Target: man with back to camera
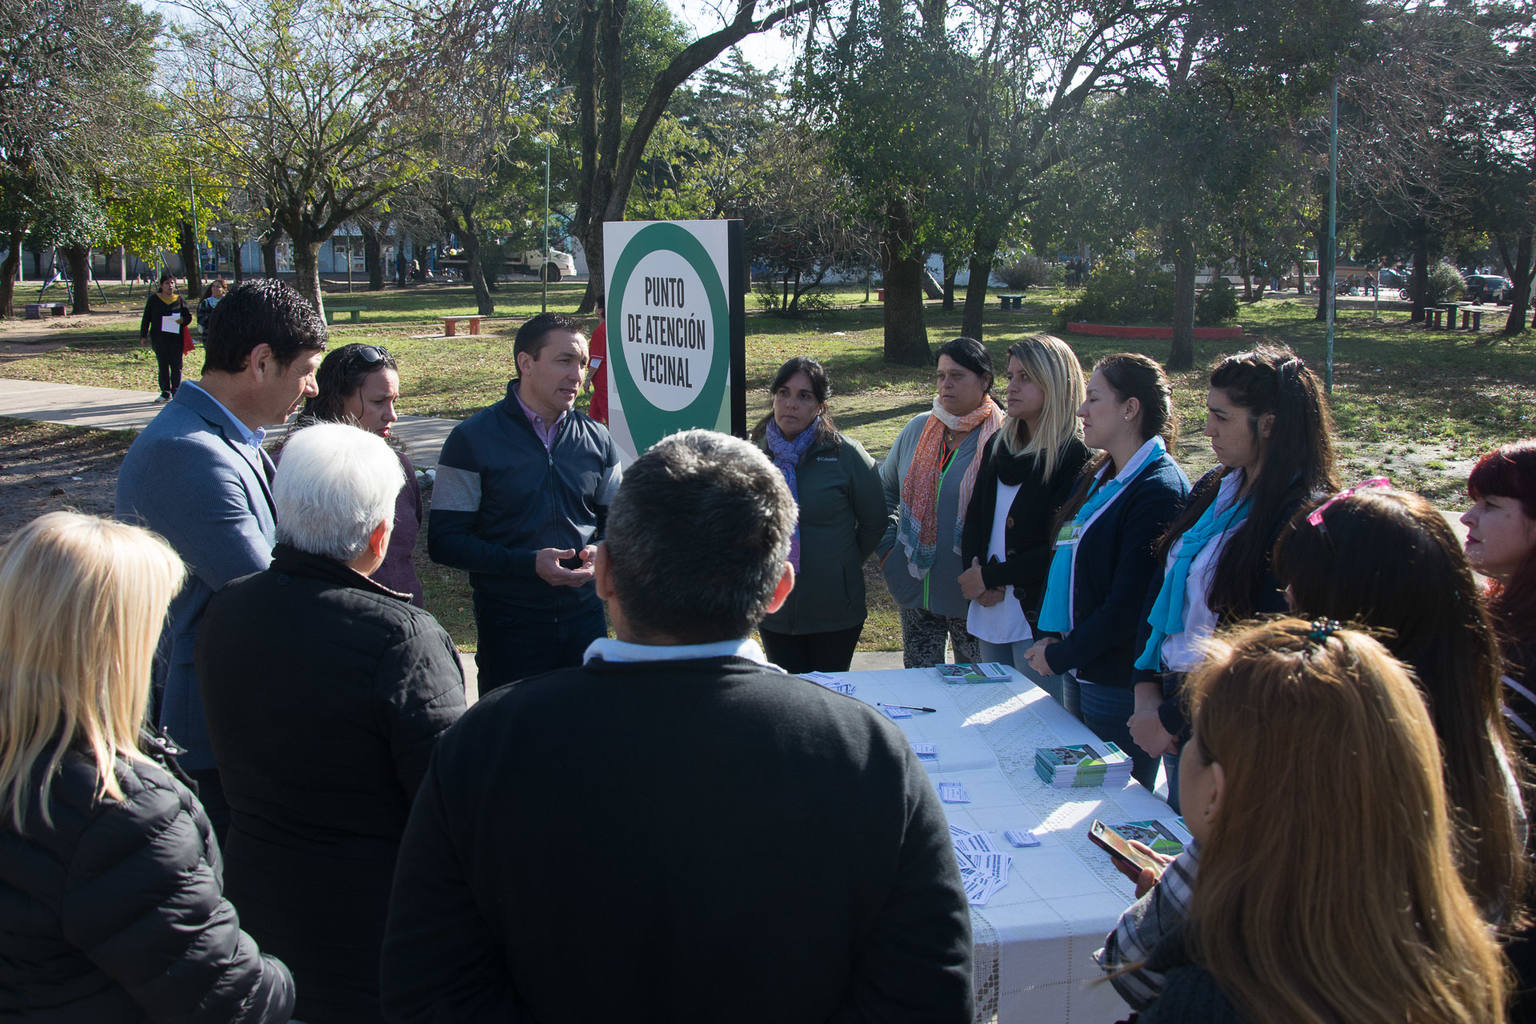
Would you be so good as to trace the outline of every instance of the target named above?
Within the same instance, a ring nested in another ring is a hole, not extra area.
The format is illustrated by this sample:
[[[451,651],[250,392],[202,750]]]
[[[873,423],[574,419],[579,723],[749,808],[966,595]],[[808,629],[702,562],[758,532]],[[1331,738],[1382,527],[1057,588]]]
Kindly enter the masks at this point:
[[[210,596],[228,581],[267,568],[275,540],[275,509],[271,487],[273,460],[260,448],[267,426],[284,423],[305,397],[316,395],[315,372],[324,352],[328,332],[322,318],[294,289],[275,280],[256,279],[231,288],[208,323],[201,381],[185,383],[131,445],[119,470],[114,514],[118,519],[146,526],[165,537],[189,566],[188,581],[171,606],[157,661],[160,724],[185,751],[179,762],[199,785],[199,796],[221,840],[229,819],[208,736],[194,663],[195,644],[201,617]]]
[[[970,920],[941,804],[903,733],[871,707],[770,666],[749,633],[794,585],[786,559],[797,512],[782,476],[754,446],[722,434],[693,430],[664,439],[629,467],[592,567],[617,637],[592,642],[583,665],[523,680],[484,699],[441,738],[412,810],[398,860],[383,953],[383,1009],[392,1022],[465,1021],[969,1021],[972,1013]]]
[[[607,634],[602,605],[592,586],[594,546],[621,475],[617,450],[606,428],[573,409],[587,362],[587,345],[576,320],[561,314],[543,313],[521,325],[512,348],[519,378],[508,383],[505,399],[474,414],[453,429],[440,452],[428,526],[428,551],[434,562],[469,571],[478,636],[476,659],[480,694],[524,676],[578,664],[588,643]]]
[[[225,850],[226,893],[239,909],[243,927],[292,970],[298,995],[294,1017],[312,1023],[378,1020],[379,953],[395,860],[406,817],[436,740],[464,711],[464,678],[450,637],[428,612],[371,578],[385,559],[404,475],[398,456],[382,437],[343,423],[318,423],[290,435],[274,480],[278,540],[270,568],[227,584],[207,605],[197,646],[197,662],[210,732],[233,818]]]

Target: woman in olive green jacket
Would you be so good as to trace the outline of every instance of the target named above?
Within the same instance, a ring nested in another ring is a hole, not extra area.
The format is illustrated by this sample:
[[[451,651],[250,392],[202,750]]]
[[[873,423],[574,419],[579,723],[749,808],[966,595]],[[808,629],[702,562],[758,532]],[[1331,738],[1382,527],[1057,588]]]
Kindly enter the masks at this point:
[[[798,356],[783,364],[771,384],[772,411],[754,430],[753,437],[783,473],[799,505],[799,518],[789,557],[796,574],[795,587],[782,607],[762,621],[760,631],[768,659],[791,673],[848,670],[866,616],[865,589],[862,566],[888,528],[889,520],[876,465],[859,443],[837,432],[826,409],[831,387],[824,369],[816,360]]]

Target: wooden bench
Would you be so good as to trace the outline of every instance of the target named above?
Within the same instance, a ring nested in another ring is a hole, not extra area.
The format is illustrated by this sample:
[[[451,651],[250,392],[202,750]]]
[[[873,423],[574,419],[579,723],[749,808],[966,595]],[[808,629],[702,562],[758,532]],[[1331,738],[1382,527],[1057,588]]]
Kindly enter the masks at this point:
[[[354,323],[359,323],[361,312],[367,311],[368,307],[327,307],[326,312],[327,322],[333,325],[336,321],[336,315],[347,312],[350,316],[350,321]]]
[[[1021,294],[1004,294],[999,295],[1000,303],[1000,309],[1005,310],[1012,309],[1021,310],[1024,296]]]
[[[444,337],[455,337],[458,321],[468,321],[468,335],[479,335],[482,316],[473,315],[471,316],[445,316],[439,318],[443,325],[443,331]]]
[[[1442,317],[1448,310],[1438,307],[1430,306],[1426,306],[1424,311],[1426,328],[1433,329],[1438,329],[1441,323]]]

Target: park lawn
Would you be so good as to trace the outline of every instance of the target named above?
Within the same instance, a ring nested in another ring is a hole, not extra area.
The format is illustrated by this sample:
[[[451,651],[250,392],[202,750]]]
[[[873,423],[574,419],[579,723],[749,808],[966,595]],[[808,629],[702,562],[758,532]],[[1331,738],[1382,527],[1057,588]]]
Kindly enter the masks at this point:
[[[1382,473],[1444,507],[1465,507],[1464,478],[1474,459],[1493,445],[1536,433],[1536,336],[1529,332],[1508,343],[1491,328],[1475,341],[1465,333],[1432,331],[1408,323],[1407,311],[1383,311],[1377,322],[1368,310],[1340,310],[1336,326],[1333,404],[1342,476],[1348,481]],[[469,286],[430,286],[378,293],[326,293],[329,305],[368,305],[363,323],[333,326],[332,344],[356,341],[386,345],[402,364],[401,413],[461,417],[502,397],[510,370],[510,340],[517,324],[539,309],[539,282],[503,284],[496,317],[479,337],[441,338],[436,316],[474,312]],[[882,358],[882,310],[857,285],[831,293],[830,307],[798,320],[776,319],[748,303],[746,362],[749,420],[754,422],[768,411],[766,387],[777,367],[792,355],[810,355],[825,363],[833,384],[832,410],[839,426],[880,459],[904,424],[932,403],[932,369],[886,365]],[[1196,342],[1196,369],[1173,375],[1174,395],[1183,430],[1174,452],[1192,478],[1213,464],[1202,431],[1208,367],[1217,357],[1265,338],[1289,344],[1322,375],[1326,331],[1314,318],[1315,301],[1281,297],[1242,307],[1238,318],[1252,338]],[[80,329],[62,349],[0,365],[0,375],[144,389],[154,376],[153,358],[136,346],[137,310],[128,324]],[[1068,297],[1061,290],[1029,293],[1021,311],[987,310],[984,335],[1000,372],[1008,344],[1038,332],[1054,330],[1053,309]],[[428,604],[466,649],[474,647],[467,583],[463,574],[436,568],[420,557]],[[861,648],[899,649],[901,632],[885,588],[870,570],[870,615]],[[1085,368],[1110,351],[1139,351],[1165,361],[1170,343],[1068,335]],[[930,342],[935,344],[958,333],[961,313],[926,304]],[[551,309],[573,311],[584,290],[581,281],[550,285]]]

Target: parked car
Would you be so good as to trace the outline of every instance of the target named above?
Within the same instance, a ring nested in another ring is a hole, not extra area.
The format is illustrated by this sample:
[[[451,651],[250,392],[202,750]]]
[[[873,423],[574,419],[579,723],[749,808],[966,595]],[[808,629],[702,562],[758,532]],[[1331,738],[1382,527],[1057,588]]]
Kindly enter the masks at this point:
[[[544,250],[527,250],[508,254],[504,267],[508,272],[541,276],[549,281],[558,281],[565,277],[575,276],[576,270],[572,254],[555,249],[550,249],[546,257]]]
[[[1473,274],[1467,276],[1465,296],[1469,301],[1480,303],[1491,302],[1503,305],[1511,304],[1513,297],[1513,284],[1501,275]]]
[[[1378,272],[1378,283],[1380,288],[1407,288],[1409,276],[1390,267],[1381,267]]]

